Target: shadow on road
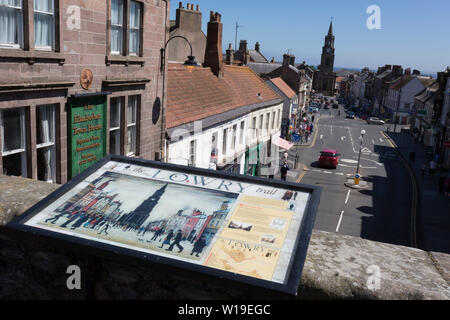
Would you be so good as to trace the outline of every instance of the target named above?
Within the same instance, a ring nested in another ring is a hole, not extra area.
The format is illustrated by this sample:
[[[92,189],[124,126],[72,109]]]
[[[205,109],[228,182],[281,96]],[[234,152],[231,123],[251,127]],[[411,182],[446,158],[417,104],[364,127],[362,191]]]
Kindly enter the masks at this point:
[[[386,172],[386,177],[378,175],[364,176],[364,180],[372,184],[372,190],[360,190],[361,194],[372,196],[372,207],[362,206],[358,208],[358,210],[369,215],[362,218],[361,237],[367,239],[375,241],[399,245],[410,246],[410,216],[411,194],[411,186],[409,176],[407,171],[403,164],[395,156],[394,148],[388,146],[374,145],[374,149],[375,153],[380,155],[379,162],[383,164]]]

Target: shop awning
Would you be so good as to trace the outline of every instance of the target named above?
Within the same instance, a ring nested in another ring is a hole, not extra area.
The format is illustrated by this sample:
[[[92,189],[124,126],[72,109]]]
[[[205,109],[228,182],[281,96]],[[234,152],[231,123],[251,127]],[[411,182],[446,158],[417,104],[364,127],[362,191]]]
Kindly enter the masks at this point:
[[[288,150],[293,147],[294,144],[284,139],[280,138],[275,138],[277,139],[274,139],[273,143],[283,149]]]

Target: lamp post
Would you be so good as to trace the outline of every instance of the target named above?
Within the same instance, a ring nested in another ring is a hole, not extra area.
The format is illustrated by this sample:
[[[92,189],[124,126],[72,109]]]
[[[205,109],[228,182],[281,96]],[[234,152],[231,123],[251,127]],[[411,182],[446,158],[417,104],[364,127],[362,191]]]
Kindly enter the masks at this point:
[[[357,168],[356,172],[356,175],[359,175],[359,171],[360,161],[361,153],[363,142],[364,136],[366,133],[365,129],[361,130],[361,141],[359,153],[358,160]]]
[[[164,154],[164,160],[162,156],[161,159],[162,161],[167,160],[167,151],[164,151],[165,148],[163,148],[164,136],[165,110],[165,106],[164,104],[165,98],[165,76],[166,74],[165,69],[166,49],[168,44],[172,39],[179,38],[183,39],[189,44],[190,50],[190,55],[186,57],[189,59],[185,61],[184,64],[186,66],[192,71],[192,67],[193,68],[198,65],[193,55],[193,51],[192,46],[187,38],[178,35],[172,37],[168,39],[163,48],[160,49],[161,62],[160,63],[160,71],[163,77],[163,81],[162,88],[163,86],[162,95],[162,108],[161,131],[161,154],[165,153]]]

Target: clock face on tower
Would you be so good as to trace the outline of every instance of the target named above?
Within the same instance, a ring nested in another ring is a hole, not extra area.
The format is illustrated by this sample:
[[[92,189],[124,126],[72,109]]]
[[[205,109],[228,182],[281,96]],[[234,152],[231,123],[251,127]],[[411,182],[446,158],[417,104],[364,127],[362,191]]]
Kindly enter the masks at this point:
[[[326,51],[328,54],[331,53],[331,48],[327,48]]]

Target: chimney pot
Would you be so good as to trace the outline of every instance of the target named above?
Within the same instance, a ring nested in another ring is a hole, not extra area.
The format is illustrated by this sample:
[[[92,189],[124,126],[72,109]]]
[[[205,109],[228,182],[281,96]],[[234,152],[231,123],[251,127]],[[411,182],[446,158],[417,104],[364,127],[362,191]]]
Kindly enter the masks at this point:
[[[179,4],[179,8],[183,8],[182,2],[180,0]]]
[[[260,52],[260,43],[258,42],[256,42],[255,47],[255,51]]]
[[[199,11],[199,5],[196,6],[196,11]]]

